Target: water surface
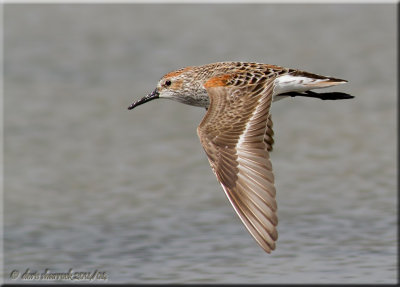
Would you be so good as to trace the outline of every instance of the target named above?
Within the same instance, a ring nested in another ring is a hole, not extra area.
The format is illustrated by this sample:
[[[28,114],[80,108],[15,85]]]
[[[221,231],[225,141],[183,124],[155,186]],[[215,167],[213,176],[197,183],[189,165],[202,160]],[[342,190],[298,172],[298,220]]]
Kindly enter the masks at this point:
[[[5,65],[4,126],[5,130],[4,171],[4,275],[6,282],[34,282],[10,277],[12,270],[38,272],[66,272],[70,269],[83,272],[106,271],[109,283],[391,283],[397,282],[396,89],[396,9],[394,5],[147,5],[140,4],[122,5],[5,5],[4,14]],[[196,128],[205,110],[162,100],[151,102],[132,111],[126,110],[130,103],[153,90],[158,80],[164,73],[181,67],[225,60],[254,61],[282,65],[349,80],[348,84],[334,89],[356,95],[354,100],[330,102],[303,98],[285,99],[272,105],[276,145],[271,156],[275,174],[279,212],[277,249],[270,255],[264,253],[247,232],[234,212],[210,168],[205,154],[197,138]]]

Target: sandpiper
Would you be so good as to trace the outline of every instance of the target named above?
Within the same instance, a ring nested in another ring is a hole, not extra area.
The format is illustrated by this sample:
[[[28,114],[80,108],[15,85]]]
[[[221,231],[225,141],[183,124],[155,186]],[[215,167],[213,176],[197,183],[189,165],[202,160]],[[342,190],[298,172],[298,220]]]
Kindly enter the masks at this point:
[[[346,83],[346,80],[318,75],[303,71],[268,64],[237,62],[219,62],[200,66],[191,66],[168,73],[161,78],[154,91],[132,104],[128,109],[132,109],[142,104],[155,99],[162,98],[170,99],[189,105],[204,107],[207,111],[197,130],[202,145],[207,155],[212,169],[234,209],[250,233],[259,245],[268,253],[275,249],[275,243],[278,236],[276,228],[278,222],[275,196],[274,177],[268,153],[273,150],[273,124],[271,119],[270,108],[272,102],[289,96],[299,96],[314,97],[326,100],[348,99],[354,97],[348,94],[336,92],[324,93],[310,92],[311,89],[324,88]]]

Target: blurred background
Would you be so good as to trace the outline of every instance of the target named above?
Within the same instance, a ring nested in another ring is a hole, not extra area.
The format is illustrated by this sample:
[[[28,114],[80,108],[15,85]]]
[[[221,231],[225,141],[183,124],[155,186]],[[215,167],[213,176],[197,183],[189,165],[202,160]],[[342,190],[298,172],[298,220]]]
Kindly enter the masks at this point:
[[[396,83],[396,5],[260,4],[102,4],[25,4],[17,5],[5,4],[4,11],[4,273],[6,283],[42,282],[9,279],[12,270],[37,272],[67,272],[71,268],[77,272],[105,271],[109,283],[393,283],[397,281],[397,216]],[[290,98],[274,103],[272,109],[276,143],[271,156],[276,182],[279,220],[277,249],[270,255],[264,253],[247,232],[227,200],[210,167],[196,134],[196,128],[206,111],[165,100],[154,101],[131,111],[126,110],[130,104],[153,90],[163,74],[181,67],[229,60],[269,63],[349,80],[348,84],[333,89],[355,95],[354,100],[322,101],[318,99]]]

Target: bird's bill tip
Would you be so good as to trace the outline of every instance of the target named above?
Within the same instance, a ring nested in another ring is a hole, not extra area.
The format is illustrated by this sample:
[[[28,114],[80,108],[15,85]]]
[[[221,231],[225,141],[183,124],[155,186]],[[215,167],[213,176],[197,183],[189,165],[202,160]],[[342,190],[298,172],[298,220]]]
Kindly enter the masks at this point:
[[[139,100],[138,100],[131,104],[128,108],[128,110],[131,110],[136,107],[149,101],[159,98],[159,94],[156,88],[153,92],[144,97]]]

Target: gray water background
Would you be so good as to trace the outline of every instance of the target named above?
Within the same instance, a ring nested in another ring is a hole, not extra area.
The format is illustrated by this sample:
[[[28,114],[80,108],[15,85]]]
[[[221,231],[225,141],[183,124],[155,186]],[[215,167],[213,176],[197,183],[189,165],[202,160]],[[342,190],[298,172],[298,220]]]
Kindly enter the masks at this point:
[[[9,283],[41,283],[45,281],[23,280],[19,276],[29,268],[30,272],[67,272],[71,268],[77,272],[105,271],[110,283],[397,283],[397,175],[396,5],[241,4],[171,5],[152,4],[100,5],[85,4],[31,5],[6,5],[4,9],[4,280]],[[280,65],[346,79],[350,82],[333,90],[354,94],[355,99],[343,101],[322,101],[317,99],[291,98],[274,103],[272,109],[275,134],[274,150],[271,155],[276,181],[279,220],[277,249],[270,255],[264,253],[247,232],[227,200],[209,165],[195,132],[205,110],[164,100],[153,101],[132,111],[127,110],[128,104],[153,90],[159,78],[166,72],[189,65],[199,65],[224,60],[253,61]],[[9,273],[18,269],[19,278],[12,280]]]

